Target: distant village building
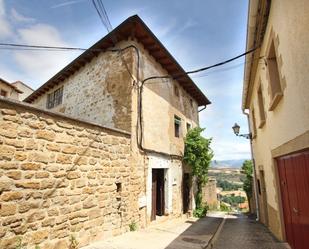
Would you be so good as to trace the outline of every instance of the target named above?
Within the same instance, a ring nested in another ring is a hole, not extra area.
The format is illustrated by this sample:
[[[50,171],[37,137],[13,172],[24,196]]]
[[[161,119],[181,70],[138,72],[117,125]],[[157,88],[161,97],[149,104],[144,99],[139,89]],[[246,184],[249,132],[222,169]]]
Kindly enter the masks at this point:
[[[249,17],[247,31],[247,50],[257,48],[255,52],[246,56],[242,106],[243,110],[250,109],[250,126],[253,142],[253,149],[257,178],[257,186],[260,215],[260,219],[273,233],[277,238],[288,242],[293,249],[307,248],[309,244],[309,207],[308,203],[309,193],[309,64],[309,35],[308,31],[309,17],[309,3],[305,0],[294,1],[282,0],[267,1],[263,0],[251,0],[249,7]]]
[[[25,98],[30,95],[33,91],[33,89],[28,86],[24,83],[20,81],[17,81],[13,83],[10,83],[5,80],[0,78],[0,96],[9,98],[22,101]]]
[[[211,103],[172,56],[138,16],[132,16],[95,44],[25,99],[23,103],[12,104],[9,100],[0,100],[3,117],[0,124],[0,135],[8,137],[0,150],[0,173],[7,183],[4,187],[6,203],[2,203],[4,217],[0,218],[5,230],[0,243],[0,247],[9,243],[20,230],[12,227],[6,216],[18,219],[21,215],[23,219],[16,226],[21,227],[25,221],[37,222],[37,232],[33,232],[31,226],[24,227],[23,233],[28,239],[38,235],[37,241],[45,246],[53,244],[67,245],[70,234],[74,234],[82,246],[96,239],[127,232],[130,224],[136,224],[140,227],[144,227],[161,216],[178,217],[191,211],[194,207],[194,200],[191,171],[182,161],[184,146],[183,140],[188,130],[199,125],[198,108]],[[170,75],[165,80],[155,78],[146,82],[147,77]],[[14,164],[21,169],[22,175],[13,175]],[[15,198],[16,204],[9,202]],[[176,79],[172,76],[182,74]],[[9,195],[16,190],[18,194]],[[12,204],[16,205],[8,210]]]
[[[22,94],[22,91],[15,86],[11,84],[3,79],[0,78],[0,96],[9,98],[17,100],[19,99],[19,94]]]
[[[17,81],[10,84],[16,87],[23,92],[19,94],[19,98],[17,98],[21,101],[22,101],[27,97],[35,91],[30,87],[24,83],[20,81]]]

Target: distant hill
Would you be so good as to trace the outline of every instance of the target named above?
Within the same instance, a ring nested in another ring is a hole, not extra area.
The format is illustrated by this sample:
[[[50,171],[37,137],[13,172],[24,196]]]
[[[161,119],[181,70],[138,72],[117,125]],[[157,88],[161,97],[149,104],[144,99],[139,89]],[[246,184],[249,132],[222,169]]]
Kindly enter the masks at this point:
[[[210,166],[213,168],[241,168],[242,165],[245,160],[249,160],[247,159],[240,159],[236,160],[220,160],[222,161],[216,160],[212,161]]]

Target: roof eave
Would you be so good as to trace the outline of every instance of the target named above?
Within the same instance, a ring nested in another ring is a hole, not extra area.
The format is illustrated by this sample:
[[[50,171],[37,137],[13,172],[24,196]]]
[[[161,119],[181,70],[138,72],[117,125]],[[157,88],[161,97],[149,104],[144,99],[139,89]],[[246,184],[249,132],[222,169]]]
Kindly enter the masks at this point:
[[[256,74],[257,64],[255,60],[259,60],[260,51],[260,47],[262,43],[267,23],[271,0],[250,0],[248,10],[247,34],[246,43],[246,51],[251,50],[249,49],[258,48],[252,53],[246,55],[245,60],[244,81],[243,85],[242,102],[242,110],[249,109],[249,104],[250,86],[254,83],[250,81],[255,78],[252,76]]]

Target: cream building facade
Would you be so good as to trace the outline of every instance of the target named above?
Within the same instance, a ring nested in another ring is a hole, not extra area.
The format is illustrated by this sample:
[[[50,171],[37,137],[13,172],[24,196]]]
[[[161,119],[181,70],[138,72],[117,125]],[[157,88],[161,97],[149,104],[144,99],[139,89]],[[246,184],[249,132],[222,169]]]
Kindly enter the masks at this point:
[[[307,248],[309,235],[308,229],[309,223],[308,199],[309,195],[309,158],[308,154],[309,144],[309,76],[308,72],[309,64],[309,33],[307,32],[309,23],[309,2],[305,0],[292,1],[284,0],[275,0],[269,1],[259,0],[250,0],[247,36],[247,50],[257,48],[254,52],[246,56],[242,109],[245,113],[249,109],[250,122],[258,190],[260,217],[261,222],[268,226],[276,237],[287,242],[295,249]]]
[[[140,215],[145,225],[159,216],[179,216],[194,208],[193,193],[190,174],[190,170],[183,165],[182,161],[184,138],[189,128],[199,125],[198,114],[198,107],[211,104],[205,95],[201,92],[176,61],[138,16],[133,16],[122,23],[118,27],[70,64],[27,98],[24,101],[41,108],[45,108],[81,119],[114,128],[124,130],[131,133],[131,147],[133,162],[137,169],[141,184],[138,201]],[[163,79],[155,78],[144,81],[151,76],[169,76]],[[113,44],[115,37],[118,42]],[[172,76],[182,74],[177,78]],[[119,47],[123,50],[119,52]]]

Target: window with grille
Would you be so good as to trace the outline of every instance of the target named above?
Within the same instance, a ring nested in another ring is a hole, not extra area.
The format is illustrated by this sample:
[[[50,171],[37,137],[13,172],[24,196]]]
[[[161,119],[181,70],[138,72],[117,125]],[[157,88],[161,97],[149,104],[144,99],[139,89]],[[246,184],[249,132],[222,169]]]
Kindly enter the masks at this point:
[[[47,100],[47,108],[50,109],[55,107],[61,104],[62,104],[63,92],[63,87],[61,87],[59,88],[53,92],[49,94],[48,93]]]

